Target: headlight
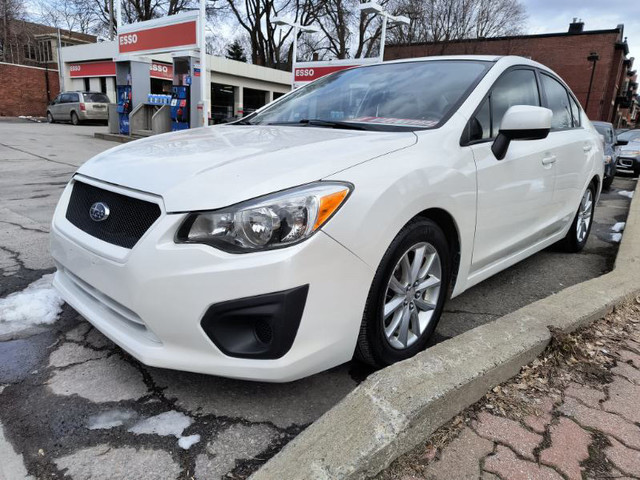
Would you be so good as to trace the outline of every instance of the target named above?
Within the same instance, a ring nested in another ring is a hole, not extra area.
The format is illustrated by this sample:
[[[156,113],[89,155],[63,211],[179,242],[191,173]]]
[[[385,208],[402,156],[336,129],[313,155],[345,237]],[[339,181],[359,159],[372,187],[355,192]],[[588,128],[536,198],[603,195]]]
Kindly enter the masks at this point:
[[[612,160],[612,156],[610,155],[605,155],[604,158],[604,163],[606,164],[610,164]]]
[[[324,225],[346,200],[353,188],[351,184],[336,182],[317,182],[262,197],[218,210],[190,214],[180,227],[176,236],[176,243],[204,243],[229,252],[240,253],[278,248],[295,244],[308,238]]]

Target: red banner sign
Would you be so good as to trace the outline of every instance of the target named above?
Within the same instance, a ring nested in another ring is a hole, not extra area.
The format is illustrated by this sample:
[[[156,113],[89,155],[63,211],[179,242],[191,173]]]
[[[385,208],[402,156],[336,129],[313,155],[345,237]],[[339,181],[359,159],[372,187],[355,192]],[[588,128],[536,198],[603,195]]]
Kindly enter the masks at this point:
[[[295,75],[294,82],[310,82],[331,73],[359,66],[356,64],[351,65],[343,65],[321,66],[306,66],[299,68],[295,68]]]
[[[150,66],[150,77],[153,78],[165,80],[173,80],[173,65],[156,62],[152,62]]]
[[[115,76],[116,72],[115,63],[111,61],[99,61],[101,62],[73,63],[69,64],[70,77],[74,78],[85,77]]]
[[[119,54],[146,51],[157,51],[164,50],[169,51],[173,49],[195,47],[197,46],[197,20],[191,20],[184,22],[153,27],[141,28],[137,30],[132,30],[118,35]]]

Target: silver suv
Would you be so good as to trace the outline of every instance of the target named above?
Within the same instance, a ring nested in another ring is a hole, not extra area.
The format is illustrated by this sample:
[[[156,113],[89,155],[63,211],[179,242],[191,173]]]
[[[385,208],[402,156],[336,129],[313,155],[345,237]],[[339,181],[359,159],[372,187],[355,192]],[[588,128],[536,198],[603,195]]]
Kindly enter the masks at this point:
[[[74,126],[84,121],[108,121],[108,107],[110,100],[106,94],[98,92],[83,92],[75,91],[60,93],[49,105],[47,109],[47,118],[49,123],[53,123],[57,121],[70,121]]]

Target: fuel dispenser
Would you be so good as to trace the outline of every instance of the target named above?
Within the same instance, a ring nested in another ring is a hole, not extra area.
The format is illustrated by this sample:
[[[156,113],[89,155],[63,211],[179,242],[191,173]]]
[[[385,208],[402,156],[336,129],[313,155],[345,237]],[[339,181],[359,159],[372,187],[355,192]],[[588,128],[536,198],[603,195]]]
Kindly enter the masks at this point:
[[[117,85],[117,109],[119,121],[119,130],[120,134],[129,135],[129,115],[132,109],[132,90],[130,85]]]
[[[151,61],[142,57],[138,57],[134,60],[126,56],[117,57],[116,60],[117,109],[120,134],[130,135],[130,130],[129,117],[132,111],[140,104],[145,102],[150,92],[150,83],[149,70]]]
[[[174,75],[172,91],[171,108],[171,123],[173,131],[181,130],[199,126],[198,119],[198,111],[196,107],[201,100],[200,95],[200,83],[202,80],[200,63],[199,58],[196,54],[180,55],[175,54],[173,58],[173,71]]]
[[[172,98],[170,104],[171,108],[172,130],[175,131],[187,129],[190,127],[190,107],[189,103],[190,99],[190,87],[187,85],[174,85],[172,88]]]

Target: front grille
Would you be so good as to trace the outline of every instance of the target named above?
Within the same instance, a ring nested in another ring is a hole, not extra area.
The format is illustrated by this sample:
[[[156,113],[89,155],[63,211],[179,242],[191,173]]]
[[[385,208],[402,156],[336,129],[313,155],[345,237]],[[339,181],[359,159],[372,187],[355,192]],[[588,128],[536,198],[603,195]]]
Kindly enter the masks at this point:
[[[157,204],[106,190],[84,183],[77,181],[74,184],[66,214],[66,218],[74,225],[88,234],[106,242],[126,248],[132,248],[161,214],[160,208]],[[94,221],[89,214],[92,205],[100,201],[109,207],[109,215],[104,221]]]

